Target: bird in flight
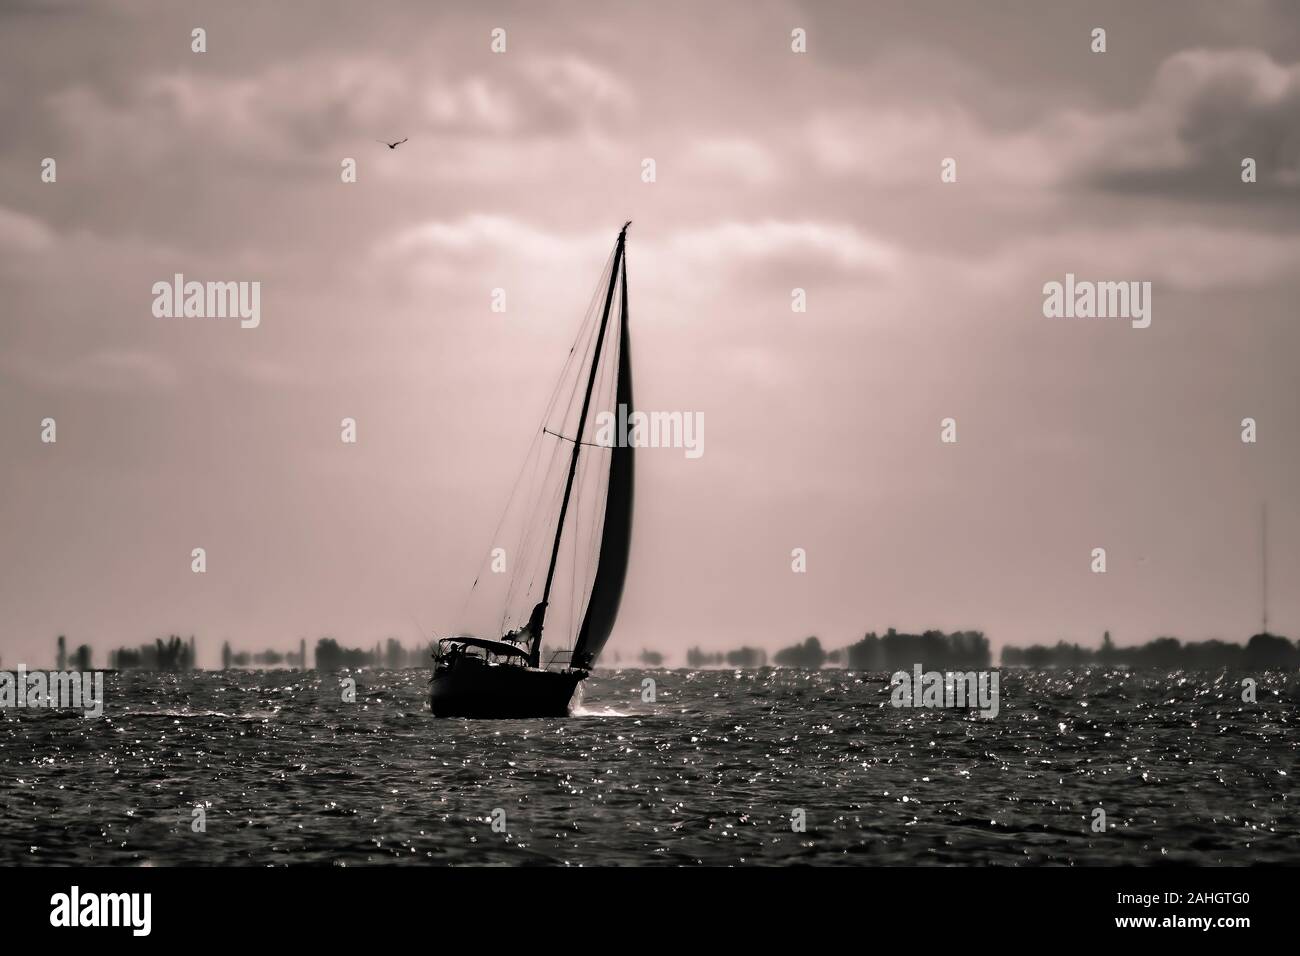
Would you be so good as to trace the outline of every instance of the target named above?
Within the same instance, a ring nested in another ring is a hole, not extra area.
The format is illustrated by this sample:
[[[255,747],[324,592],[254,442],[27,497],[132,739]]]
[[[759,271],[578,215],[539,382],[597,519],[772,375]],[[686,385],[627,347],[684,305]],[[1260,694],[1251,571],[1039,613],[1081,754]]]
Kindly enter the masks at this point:
[[[409,137],[407,137],[395,142],[387,142],[383,140],[376,141],[385,145],[390,149],[395,149],[400,145],[408,141]]]

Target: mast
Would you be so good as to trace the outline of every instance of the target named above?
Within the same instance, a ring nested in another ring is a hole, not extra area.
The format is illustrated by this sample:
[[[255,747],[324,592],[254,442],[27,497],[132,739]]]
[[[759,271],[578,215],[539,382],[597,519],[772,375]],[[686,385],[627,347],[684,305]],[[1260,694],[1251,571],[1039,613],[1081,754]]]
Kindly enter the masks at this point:
[[[537,624],[532,633],[532,643],[529,654],[529,666],[539,667],[542,630],[558,559],[565,521],[581,449],[582,430],[585,424],[598,372],[601,352],[623,256],[627,228],[631,225],[630,221],[624,225],[618,237],[600,325],[595,345],[590,372],[578,420],[571,458],[558,519],[556,532],[541,602],[531,615]]]

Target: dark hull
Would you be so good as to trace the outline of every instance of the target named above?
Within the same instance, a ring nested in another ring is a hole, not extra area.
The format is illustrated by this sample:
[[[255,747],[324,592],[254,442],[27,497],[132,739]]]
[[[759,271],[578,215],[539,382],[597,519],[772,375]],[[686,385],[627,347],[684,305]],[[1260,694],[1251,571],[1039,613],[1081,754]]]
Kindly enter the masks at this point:
[[[452,667],[437,666],[431,681],[430,704],[433,715],[440,717],[497,718],[563,717],[568,715],[575,688],[586,675],[583,671],[549,671],[511,665],[489,665],[477,660],[459,660]]]

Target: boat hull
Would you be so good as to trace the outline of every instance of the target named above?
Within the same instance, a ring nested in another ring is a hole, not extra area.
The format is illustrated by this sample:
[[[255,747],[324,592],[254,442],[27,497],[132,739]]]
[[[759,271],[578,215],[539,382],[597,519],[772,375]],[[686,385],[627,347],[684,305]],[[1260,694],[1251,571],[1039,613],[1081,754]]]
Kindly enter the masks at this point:
[[[473,659],[457,661],[453,667],[438,666],[430,682],[430,706],[434,716],[496,719],[568,716],[575,689],[586,673],[582,671],[551,671],[512,665],[487,664]]]

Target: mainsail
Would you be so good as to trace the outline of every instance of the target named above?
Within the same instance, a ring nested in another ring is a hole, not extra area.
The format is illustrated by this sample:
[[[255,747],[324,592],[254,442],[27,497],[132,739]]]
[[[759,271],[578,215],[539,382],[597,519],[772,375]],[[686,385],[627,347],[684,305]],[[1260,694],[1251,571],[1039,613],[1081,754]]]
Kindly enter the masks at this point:
[[[629,443],[617,439],[612,449],[604,521],[596,573],[586,613],[572,655],[573,666],[589,670],[611,634],[620,603],[629,559],[633,497],[633,449]],[[628,320],[626,256],[622,259],[619,349],[615,410],[621,420],[632,412],[633,406]]]

